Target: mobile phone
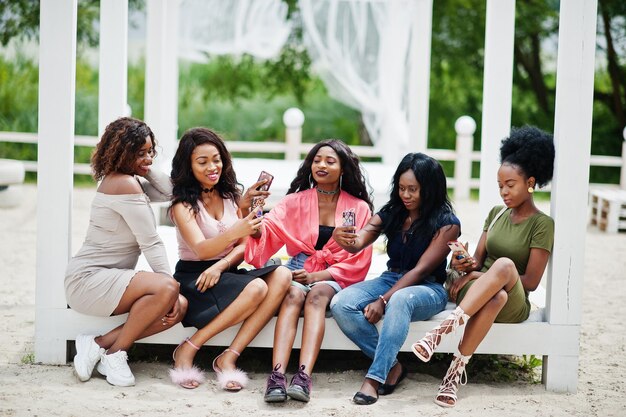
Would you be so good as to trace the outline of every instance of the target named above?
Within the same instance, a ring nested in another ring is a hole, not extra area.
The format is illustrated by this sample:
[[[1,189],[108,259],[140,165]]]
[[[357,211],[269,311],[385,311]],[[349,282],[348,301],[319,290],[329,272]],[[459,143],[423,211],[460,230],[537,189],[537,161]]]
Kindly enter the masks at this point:
[[[462,254],[460,255],[456,255],[457,259],[461,259],[465,258],[470,257],[470,256],[466,249],[464,245],[458,241],[454,240],[456,241],[450,241],[447,243],[452,252],[462,252]]]
[[[266,183],[257,188],[257,190],[264,191],[268,191],[272,183],[274,176],[271,174],[263,170],[260,174],[257,182],[266,179],[267,181]],[[258,197],[254,197],[251,203],[251,208],[255,213],[256,217],[261,217],[263,214],[263,199]]]
[[[347,209],[342,212],[342,226],[346,227],[347,226],[355,227],[356,224],[355,211],[354,209]]]

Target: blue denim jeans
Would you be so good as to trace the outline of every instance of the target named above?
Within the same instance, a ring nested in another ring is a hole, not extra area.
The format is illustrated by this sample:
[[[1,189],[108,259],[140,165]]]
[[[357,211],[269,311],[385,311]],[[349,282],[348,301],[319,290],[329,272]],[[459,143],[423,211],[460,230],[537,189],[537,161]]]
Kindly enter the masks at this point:
[[[446,291],[441,284],[434,282],[434,278],[430,278],[421,284],[404,288],[395,292],[388,301],[380,334],[376,326],[368,322],[363,313],[365,307],[387,291],[401,278],[403,274],[385,271],[380,277],[355,284],[336,294],[331,303],[332,314],[342,331],[369,357],[373,360],[366,377],[384,384],[390,370],[397,362],[397,354],[404,343],[408,334],[410,322],[414,321],[425,320],[440,312],[445,308],[448,297]]]

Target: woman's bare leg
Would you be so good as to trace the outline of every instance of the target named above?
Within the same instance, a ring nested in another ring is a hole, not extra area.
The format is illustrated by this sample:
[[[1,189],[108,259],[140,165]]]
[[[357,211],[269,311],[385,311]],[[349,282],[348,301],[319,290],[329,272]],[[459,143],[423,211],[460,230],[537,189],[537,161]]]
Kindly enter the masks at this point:
[[[179,295],[179,284],[172,278],[160,274],[148,272],[137,272],[128,285],[118,305],[112,315],[129,313],[127,320],[119,329],[114,329],[115,338],[105,336],[108,345],[108,350],[112,353],[122,350],[127,351],[135,341],[141,338],[149,329],[153,329],[154,323],[158,322],[171,310]]]
[[[263,300],[256,310],[243,323],[235,338],[229,348],[235,351],[241,353],[275,314],[283,300],[287,291],[291,285],[291,271],[286,268],[281,266],[268,275],[264,278],[268,288],[267,296]],[[230,351],[228,351],[218,358],[216,365],[220,368],[226,370],[234,369],[238,356]]]
[[[302,345],[300,353],[300,366],[304,365],[304,369],[308,376],[312,374],[313,368],[318,356],[325,332],[325,319],[326,309],[335,293],[335,290],[329,285],[323,284],[319,284],[312,287],[311,291],[307,294],[305,302],[304,321],[302,341]]]
[[[305,300],[305,293],[300,289],[291,285],[281,305],[274,332],[272,367],[274,368],[280,364],[282,368],[280,372],[284,372],[290,357],[296,334],[299,317]]]
[[[170,328],[179,323],[184,317],[186,313],[188,305],[187,299],[183,296],[179,294],[178,299],[179,305],[180,307],[178,315],[172,317],[170,322],[164,323],[160,318],[150,324],[148,328],[139,336],[137,340],[145,338]],[[124,323],[105,334],[95,338],[96,343],[101,347],[105,349],[109,349],[117,339],[124,325]]]
[[[507,258],[500,258],[494,262],[490,269],[477,279],[470,288],[459,305],[467,315],[472,316],[492,299],[502,289],[509,293],[519,278],[519,275],[513,262]]]
[[[197,346],[201,346],[207,341],[224,330],[244,320],[252,314],[266,296],[268,291],[266,283],[261,278],[256,278],[248,284],[236,299],[225,309],[206,325],[190,337],[190,341]],[[187,343],[182,343],[176,352],[175,363],[175,367],[190,368],[193,364],[193,360],[197,352],[197,350]]]

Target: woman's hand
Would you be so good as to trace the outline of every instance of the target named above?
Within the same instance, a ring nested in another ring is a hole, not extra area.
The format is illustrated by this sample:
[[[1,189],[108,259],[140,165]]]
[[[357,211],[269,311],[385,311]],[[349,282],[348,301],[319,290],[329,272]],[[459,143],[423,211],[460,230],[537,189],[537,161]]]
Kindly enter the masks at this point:
[[[372,324],[376,324],[382,317],[384,313],[385,305],[383,301],[379,298],[366,306],[364,309],[364,315],[367,320]]]
[[[256,234],[260,230],[261,224],[263,217],[256,217],[252,211],[251,213],[235,222],[231,227],[230,230],[233,234],[235,239],[239,239],[247,236]]]
[[[460,290],[468,283],[472,280],[477,279],[483,273],[474,271],[463,276],[457,280],[448,288],[449,298],[451,302],[457,302],[457,297]]]
[[[240,201],[239,205],[245,209],[250,210],[252,203],[253,198],[261,198],[261,208],[264,204],[265,199],[272,193],[268,191],[259,190],[258,188],[267,183],[268,179],[264,179],[256,182],[246,190]]]
[[[456,251],[452,253],[452,257],[450,265],[451,267],[459,272],[464,273],[468,273],[475,270],[477,266],[477,261],[473,257],[468,255],[464,255],[462,251]]]
[[[358,238],[358,235],[354,226],[339,226],[334,229],[332,236],[335,241],[343,248],[347,250],[355,245]]]
[[[209,288],[211,288],[217,284],[221,276],[222,270],[218,263],[214,264],[208,268],[200,274],[196,281],[196,286],[199,291],[203,293]]]
[[[313,275],[305,270],[306,269],[300,269],[292,271],[292,279],[297,282],[301,284],[306,285],[310,284],[316,281]]]
[[[180,304],[180,297],[177,298],[172,308],[162,319],[163,326],[169,325],[173,325],[181,321],[183,317],[182,316],[182,310]]]

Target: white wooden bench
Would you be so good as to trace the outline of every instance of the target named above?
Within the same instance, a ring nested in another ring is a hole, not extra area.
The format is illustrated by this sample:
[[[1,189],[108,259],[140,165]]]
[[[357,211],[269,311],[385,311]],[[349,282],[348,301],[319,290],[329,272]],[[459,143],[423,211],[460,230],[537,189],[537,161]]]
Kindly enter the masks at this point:
[[[546,320],[545,309],[545,292],[541,287],[532,294],[531,300],[536,307],[527,321],[519,324],[495,324],[476,352],[486,354],[536,355],[544,358],[544,371],[551,358],[574,356],[578,356],[578,332],[572,332],[571,326],[549,324]],[[72,341],[79,333],[100,334],[125,321],[125,315],[116,317],[102,318],[80,314],[68,308],[37,319],[43,321],[43,325],[49,325],[54,327],[59,338],[64,341]],[[359,350],[344,334],[331,316],[326,321],[326,332],[321,349],[340,350]],[[420,338],[437,324],[456,306],[448,302],[447,309],[427,321],[411,323],[410,332],[400,351],[409,352],[411,344]],[[176,344],[195,333],[195,328],[185,328],[179,324],[170,329],[140,341],[141,343]],[[178,258],[174,228],[169,226],[160,226],[159,231],[164,241],[173,268]],[[276,318],[273,318],[250,344],[250,347],[272,347]],[[207,342],[207,346],[228,346],[235,337],[239,324],[221,333]],[[461,330],[450,337],[446,338],[436,351],[440,352],[454,352],[462,333]],[[374,258],[369,278],[376,277],[385,267],[386,255],[379,253]],[[300,320],[294,348],[300,348],[302,324]],[[149,269],[146,260],[141,257],[137,269]],[[558,370],[554,370],[548,376],[558,378]],[[68,345],[67,354],[71,351]],[[68,356],[64,360],[72,360]],[[544,380],[548,374],[544,372]]]

